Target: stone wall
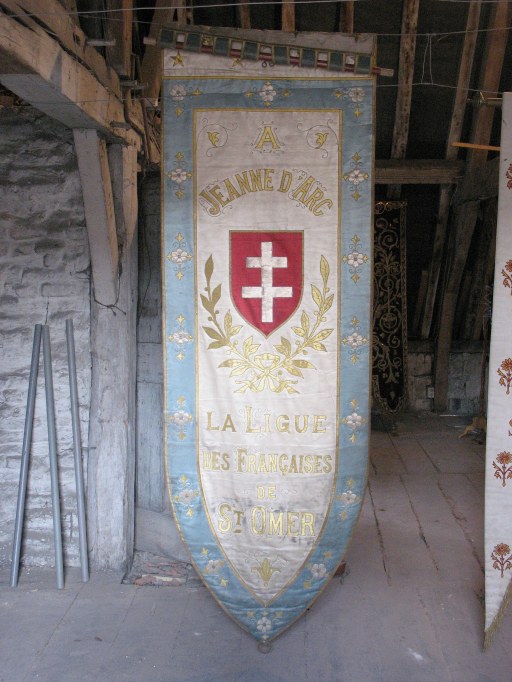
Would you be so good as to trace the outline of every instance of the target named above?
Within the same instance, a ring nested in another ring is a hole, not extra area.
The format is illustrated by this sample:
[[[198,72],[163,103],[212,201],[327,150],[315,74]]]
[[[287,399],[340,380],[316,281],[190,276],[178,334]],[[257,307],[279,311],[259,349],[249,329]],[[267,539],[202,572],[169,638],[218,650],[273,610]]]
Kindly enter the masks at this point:
[[[482,354],[480,349],[467,348],[451,351],[449,359],[448,401],[447,414],[466,416],[476,416],[479,412],[480,381]],[[434,404],[434,354],[428,343],[420,342],[418,345],[410,344],[408,359],[408,387],[409,409],[416,412],[427,411],[432,411]]]
[[[48,322],[52,345],[63,538],[66,565],[79,565],[79,555],[65,331],[65,320],[69,318],[74,322],[83,451],[86,464],[90,393],[90,264],[81,190],[71,131],[30,107],[0,109],[0,465],[0,564],[10,563],[11,555],[34,324]],[[26,506],[26,520],[22,560],[27,565],[54,565],[52,513],[42,358],[41,352],[30,474]]]

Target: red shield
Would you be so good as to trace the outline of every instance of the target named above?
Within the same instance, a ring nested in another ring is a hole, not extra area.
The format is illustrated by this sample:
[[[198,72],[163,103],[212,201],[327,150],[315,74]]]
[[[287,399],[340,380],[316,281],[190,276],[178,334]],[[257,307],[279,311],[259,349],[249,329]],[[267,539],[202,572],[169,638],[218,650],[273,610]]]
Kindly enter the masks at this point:
[[[293,315],[300,303],[303,286],[303,231],[231,231],[230,236],[230,276],[231,296],[236,309],[247,322],[267,336],[283,324]]]

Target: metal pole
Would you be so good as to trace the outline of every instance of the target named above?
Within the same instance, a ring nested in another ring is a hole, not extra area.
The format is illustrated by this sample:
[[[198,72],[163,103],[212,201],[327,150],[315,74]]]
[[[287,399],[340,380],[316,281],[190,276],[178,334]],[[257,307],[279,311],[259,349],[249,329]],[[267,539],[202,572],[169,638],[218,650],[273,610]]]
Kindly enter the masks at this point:
[[[10,587],[16,587],[18,581],[19,565],[22,539],[25,503],[32,435],[38,373],[42,327],[39,323],[34,329],[33,343],[28,392],[20,472],[20,476],[17,505],[13,546],[10,579]]]
[[[70,391],[71,411],[73,438],[74,461],[77,502],[77,510],[82,581],[87,582],[89,578],[87,543],[85,496],[82,463],[82,448],[80,428],[76,365],[73,325],[73,321],[69,319],[66,322],[66,333]]]
[[[51,352],[49,330],[49,326],[43,325],[43,350],[47,417],[51,486],[53,521],[56,571],[57,577],[57,588],[61,590],[64,586],[64,575],[62,541],[60,510],[56,436],[55,423],[55,411],[53,382],[51,362]]]

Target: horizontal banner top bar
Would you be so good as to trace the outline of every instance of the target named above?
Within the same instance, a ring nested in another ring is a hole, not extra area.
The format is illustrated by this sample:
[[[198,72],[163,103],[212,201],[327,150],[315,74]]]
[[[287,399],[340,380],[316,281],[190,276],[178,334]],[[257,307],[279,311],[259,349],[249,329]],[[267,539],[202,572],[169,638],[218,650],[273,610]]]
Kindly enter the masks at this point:
[[[371,34],[352,36],[340,34],[303,33],[296,34],[273,31],[247,30],[243,31],[221,28],[213,28],[202,26],[190,26],[184,27],[177,24],[169,24],[160,31],[160,47],[165,48],[172,48],[191,52],[212,54],[217,56],[243,60],[268,62],[280,66],[295,66],[309,68],[320,68],[338,72],[345,72],[366,75],[374,72],[375,64],[375,36]]]

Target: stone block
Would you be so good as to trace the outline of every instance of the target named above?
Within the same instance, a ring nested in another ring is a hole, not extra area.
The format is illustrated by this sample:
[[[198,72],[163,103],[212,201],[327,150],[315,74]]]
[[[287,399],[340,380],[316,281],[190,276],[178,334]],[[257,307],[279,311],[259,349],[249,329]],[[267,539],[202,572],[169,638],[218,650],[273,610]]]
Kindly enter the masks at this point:
[[[426,411],[430,412],[433,407],[433,400],[425,398],[421,399],[419,398],[415,400],[414,404],[410,404],[411,409],[416,412],[422,412]]]
[[[452,378],[462,378],[464,369],[464,359],[462,353],[451,353],[449,357],[449,380]]]
[[[448,398],[461,398],[465,397],[465,383],[463,378],[454,377],[450,376],[448,383],[448,390],[447,394]]]
[[[408,353],[408,374],[414,376],[430,375],[432,371],[432,356],[428,353]]]

